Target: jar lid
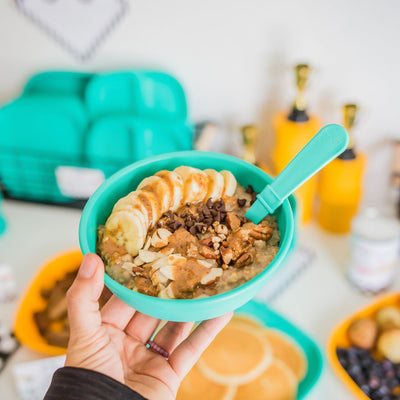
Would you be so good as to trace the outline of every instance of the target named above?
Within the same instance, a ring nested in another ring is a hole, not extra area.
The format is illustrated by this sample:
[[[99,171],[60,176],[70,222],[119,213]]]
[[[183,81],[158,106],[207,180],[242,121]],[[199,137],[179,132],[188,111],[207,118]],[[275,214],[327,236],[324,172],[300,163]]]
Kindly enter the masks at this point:
[[[352,220],[352,233],[371,240],[380,241],[385,241],[400,238],[400,224],[398,220],[393,217],[385,216],[376,208],[370,208],[366,209]]]

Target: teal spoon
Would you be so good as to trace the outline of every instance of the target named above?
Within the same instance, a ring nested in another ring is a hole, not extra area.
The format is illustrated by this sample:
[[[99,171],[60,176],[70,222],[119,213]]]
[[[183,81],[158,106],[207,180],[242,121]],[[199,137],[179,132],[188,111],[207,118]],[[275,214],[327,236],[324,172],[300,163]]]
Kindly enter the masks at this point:
[[[347,148],[349,141],[349,137],[347,132],[342,126],[335,124],[330,124],[322,128],[305,146],[276,178],[259,193],[256,200],[245,215],[249,219],[257,225],[266,215],[271,214],[281,205],[283,201],[299,187],[332,160],[342,153]]]

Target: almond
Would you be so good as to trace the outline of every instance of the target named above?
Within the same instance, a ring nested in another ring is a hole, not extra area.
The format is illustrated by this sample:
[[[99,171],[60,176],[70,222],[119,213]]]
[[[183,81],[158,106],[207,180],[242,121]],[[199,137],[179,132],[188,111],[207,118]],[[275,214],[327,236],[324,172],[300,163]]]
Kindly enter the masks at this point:
[[[210,272],[201,279],[200,283],[204,285],[206,285],[215,282],[222,274],[223,270],[220,268],[212,268]]]
[[[156,252],[154,252],[147,250],[139,250],[139,255],[140,259],[144,261],[144,263],[149,263],[154,261],[160,258],[160,254]]]
[[[175,280],[175,276],[174,278],[175,272],[175,267],[169,265],[167,266],[161,267],[159,270],[167,279],[171,280]]]

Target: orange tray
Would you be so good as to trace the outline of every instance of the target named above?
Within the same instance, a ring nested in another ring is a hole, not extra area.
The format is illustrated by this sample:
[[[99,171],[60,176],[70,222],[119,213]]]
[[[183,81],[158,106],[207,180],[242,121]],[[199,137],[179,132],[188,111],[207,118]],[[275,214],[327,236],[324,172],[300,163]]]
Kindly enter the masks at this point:
[[[63,278],[66,273],[74,271],[80,265],[83,258],[81,251],[77,249],[73,249],[58,254],[51,259],[44,263],[25,291],[23,295],[17,311],[14,323],[14,333],[20,343],[28,347],[33,350],[52,356],[62,355],[66,353],[66,348],[49,345],[40,334],[33,317],[35,312],[44,309],[46,302],[42,297],[40,293],[42,289],[49,289],[53,287],[56,281]]]
[[[349,326],[356,318],[367,317],[372,317],[382,306],[395,305],[400,307],[400,293],[391,293],[381,296],[367,306],[361,309],[338,324],[332,332],[328,340],[327,347],[327,354],[329,362],[335,372],[350,390],[358,399],[365,400],[371,400],[368,396],[364,394],[357,384],[352,379],[341,365],[336,354],[336,350],[338,347],[342,347],[346,348],[351,346],[347,336],[347,331]]]

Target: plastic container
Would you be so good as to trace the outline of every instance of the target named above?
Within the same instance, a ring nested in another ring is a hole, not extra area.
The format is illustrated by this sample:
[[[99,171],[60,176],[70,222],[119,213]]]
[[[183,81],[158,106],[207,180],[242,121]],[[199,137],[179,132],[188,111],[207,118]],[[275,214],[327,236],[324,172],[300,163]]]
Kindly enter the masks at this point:
[[[280,315],[272,310],[264,304],[255,301],[251,301],[235,311],[235,314],[246,315],[257,320],[267,327],[279,330],[291,337],[303,351],[307,359],[308,367],[306,375],[300,383],[298,388],[297,399],[299,400],[304,398],[309,392],[318,380],[321,374],[323,367],[323,359],[318,346],[312,339],[291,323]]]
[[[6,196],[44,202],[78,204],[76,197],[65,192],[57,179],[56,171],[58,167],[97,168],[107,177],[129,164],[148,156],[167,152],[192,149],[193,128],[187,120],[187,108],[185,95],[182,87],[176,79],[164,73],[151,71],[134,70],[99,75],[74,72],[63,72],[53,71],[37,74],[28,81],[22,95],[0,109],[0,180]]]
[[[182,87],[176,79],[171,76],[161,72],[152,71],[136,70],[110,73],[97,76],[90,81],[85,94],[86,103],[89,113],[92,118],[97,118],[111,114],[129,114],[133,116],[144,118],[153,118],[157,120],[162,120],[174,122],[186,122],[187,118],[187,107],[185,95]]]
[[[20,343],[35,351],[54,356],[66,354],[66,348],[49,345],[41,335],[35,322],[33,316],[35,312],[44,309],[46,302],[40,294],[42,289],[49,289],[53,287],[56,281],[63,278],[67,272],[71,272],[77,269],[80,265],[83,257],[82,252],[78,249],[63,252],[55,256],[43,264],[28,286],[21,298],[21,301],[17,309],[14,325],[14,333]]]
[[[162,154],[167,152],[191,150],[193,139],[193,131],[191,126],[182,122],[177,122],[166,124],[156,120],[145,120],[127,115],[119,116],[112,115],[102,118],[96,121],[87,133],[85,149],[85,157],[89,167],[101,169],[107,177],[122,167],[128,165],[134,161],[138,161],[151,156]]]
[[[0,236],[6,229],[6,225],[7,227],[6,221],[3,216],[2,213],[2,209],[1,205],[3,198],[1,192],[0,194]]]
[[[350,281],[362,291],[370,293],[376,293],[388,288],[392,282],[399,264],[400,246],[400,224],[397,219],[384,216],[375,208],[369,208],[354,219],[352,223],[352,231],[350,241],[350,256],[348,268],[348,276]]]
[[[343,383],[352,393],[357,399],[364,400],[370,400],[370,398],[364,394],[360,388],[348,374],[346,370],[341,366],[335,350],[339,347],[345,348],[350,347],[350,343],[347,337],[347,331],[351,323],[356,319],[366,317],[371,317],[382,307],[392,305],[400,306],[400,293],[391,293],[380,297],[365,307],[362,308],[336,325],[329,338],[327,344],[327,354],[329,362],[333,370],[338,376]]]
[[[357,154],[356,158],[348,160],[339,158],[335,159],[320,172],[319,191],[320,201],[318,215],[318,223],[326,230],[333,233],[347,233],[350,231],[351,221],[356,214],[362,193],[362,177],[365,166],[365,157],[361,154]]]
[[[94,75],[95,74],[87,73],[68,71],[49,71],[36,74],[29,79],[25,86],[23,93],[24,96],[42,94],[53,96],[66,95],[78,96],[76,97],[83,99],[87,84]]]
[[[80,245],[83,253],[96,252],[97,227],[105,222],[117,200],[134,190],[143,179],[154,174],[158,171],[164,169],[172,170],[180,165],[186,165],[202,169],[211,168],[218,170],[228,169],[233,173],[240,184],[246,185],[251,184],[255,191],[260,191],[273,180],[257,167],[244,161],[231,156],[215,153],[190,151],[184,152],[172,153],[151,158],[133,164],[118,172],[101,185],[87,203],[82,214],[79,230]],[[123,301],[132,307],[145,314],[161,319],[175,321],[188,321],[209,319],[221,315],[237,308],[246,303],[257,294],[285,259],[292,244],[294,225],[293,213],[289,201],[285,200],[274,214],[277,218],[281,235],[280,250],[268,267],[262,272],[250,281],[228,292],[206,298],[185,300],[181,299],[169,300],[145,295],[131,290],[118,283],[106,274],[105,283],[110,290]]]

